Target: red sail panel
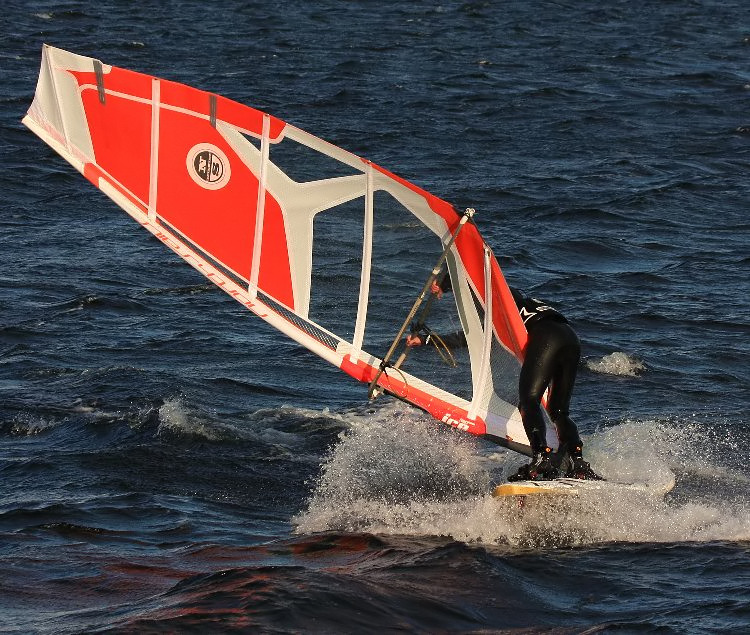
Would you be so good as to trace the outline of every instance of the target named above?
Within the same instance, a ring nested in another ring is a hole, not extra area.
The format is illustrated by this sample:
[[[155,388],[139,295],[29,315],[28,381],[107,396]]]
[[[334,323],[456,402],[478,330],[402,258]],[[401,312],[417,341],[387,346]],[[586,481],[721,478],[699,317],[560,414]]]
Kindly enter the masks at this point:
[[[293,293],[285,224],[279,203],[266,191],[263,230],[261,258],[259,272],[258,287],[292,309],[297,309]]]
[[[522,361],[527,338],[527,332],[519,315],[507,284],[494,256],[491,259],[492,275],[491,279],[492,293],[492,320],[495,333],[505,347],[516,357]],[[485,242],[474,224],[467,223],[456,238],[456,246],[468,277],[479,294],[482,302],[486,307],[486,297],[484,269],[484,254]]]
[[[245,105],[217,95],[217,103],[216,114],[217,118],[239,129],[250,132],[260,138],[262,134],[263,117],[264,113],[251,107]],[[269,116],[269,138],[271,142],[277,141],[286,126],[285,122],[273,116]]]
[[[520,316],[513,297],[497,262],[493,255],[491,263],[492,268],[493,318],[493,324],[497,334],[503,343],[519,360],[523,362],[528,336],[527,331]]]
[[[249,281],[252,259],[259,183],[257,178],[210,122],[193,114],[170,109],[165,100],[160,111],[160,136],[158,174],[158,214],[193,242],[240,276]],[[293,309],[294,302],[283,216],[279,203],[266,191],[261,258],[258,285],[262,290]],[[221,167],[223,182],[211,180],[211,173],[201,178],[201,160]]]
[[[160,80],[157,213],[192,242],[235,273],[249,281],[257,209],[258,179],[236,154],[210,121],[211,94],[178,83]],[[73,72],[80,85],[97,165],[145,205],[149,203],[152,109],[152,77],[113,67],[103,78],[107,91],[105,104],[100,103],[95,73]],[[279,203],[266,191],[261,256],[258,284],[263,291],[290,307],[295,308],[283,216]],[[216,115],[229,119],[238,127],[261,136],[263,116],[261,112],[223,98],[217,98]],[[221,170],[226,178],[220,183],[207,173],[205,179],[200,179],[200,164],[207,159],[206,165]],[[271,138],[279,137],[285,123],[271,117]]]
[[[81,96],[86,115],[94,151],[96,163],[114,179],[140,200],[147,204],[149,188],[149,159],[151,148],[151,125],[150,82],[138,81],[144,78],[134,73],[126,73],[127,84],[133,88],[127,95],[107,93],[105,104],[101,103],[96,85],[96,79],[93,73],[75,73],[79,82],[84,85]],[[134,100],[131,95],[143,94],[143,83],[148,84],[148,94],[149,102]]]
[[[255,210],[258,193],[258,180],[210,123],[191,114],[169,109],[163,104],[160,111],[157,204],[157,213],[190,240],[239,275],[249,280],[255,220]],[[212,163],[211,147],[220,149],[224,156],[213,160],[229,163],[221,166],[226,182],[218,189],[212,189],[211,174],[206,174],[205,180],[196,175],[196,163],[200,171],[200,162],[204,160],[208,169]],[[204,187],[196,183],[196,179],[205,183]]]

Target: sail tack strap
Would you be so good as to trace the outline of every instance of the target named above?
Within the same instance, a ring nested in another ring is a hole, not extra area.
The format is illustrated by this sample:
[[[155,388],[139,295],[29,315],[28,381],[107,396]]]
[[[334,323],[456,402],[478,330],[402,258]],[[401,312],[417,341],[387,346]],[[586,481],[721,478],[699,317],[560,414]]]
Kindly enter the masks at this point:
[[[217,96],[213,94],[209,94],[209,117],[210,125],[214,128],[216,128],[217,114]]]
[[[461,218],[456,228],[432,270],[430,275],[427,280],[383,359],[377,372],[370,384],[368,392],[369,398],[373,399],[378,396],[377,382],[390,363],[390,360],[395,352],[404,334],[428,292],[440,273],[447,255],[464,225],[474,215],[475,211],[473,208],[467,208]]]
[[[104,105],[106,101],[104,82],[103,73],[103,67],[101,61],[97,60],[93,60],[94,71],[95,73],[97,85],[98,95],[100,103]]]

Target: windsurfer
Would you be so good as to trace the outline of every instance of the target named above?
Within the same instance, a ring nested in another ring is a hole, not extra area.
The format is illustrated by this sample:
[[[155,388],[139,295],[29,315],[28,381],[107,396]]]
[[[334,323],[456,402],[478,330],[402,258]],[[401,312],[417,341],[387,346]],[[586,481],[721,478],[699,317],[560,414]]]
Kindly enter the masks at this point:
[[[580,342],[575,332],[562,314],[545,303],[525,295],[511,287],[512,295],[528,332],[526,352],[519,379],[519,409],[532,451],[532,460],[508,478],[512,481],[527,480],[548,480],[563,476],[584,479],[601,479],[582,457],[582,443],[576,426],[568,414],[580,356]],[[544,393],[549,388],[547,411],[556,427],[561,449],[555,455],[546,442],[546,427],[541,404]],[[406,342],[407,347],[417,347],[429,342],[431,334],[418,332],[407,335]],[[441,337],[442,342],[451,347],[466,346],[465,334],[461,331]],[[438,298],[451,289],[450,276],[444,276],[442,284],[433,283],[431,291]]]

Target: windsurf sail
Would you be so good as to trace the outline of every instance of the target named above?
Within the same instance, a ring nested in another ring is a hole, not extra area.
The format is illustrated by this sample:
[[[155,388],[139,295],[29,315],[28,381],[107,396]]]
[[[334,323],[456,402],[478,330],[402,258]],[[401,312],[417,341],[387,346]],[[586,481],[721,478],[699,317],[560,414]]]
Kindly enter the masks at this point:
[[[259,110],[189,86],[121,68],[45,45],[34,100],[22,122],[147,230],[249,310],[292,339],[357,380],[419,407],[440,421],[524,453],[531,453],[517,407],[517,382],[527,334],[495,257],[474,224],[447,202],[379,166]],[[460,328],[466,336],[467,348],[450,374],[432,365],[429,356],[414,354],[397,370],[382,360],[437,257],[444,250],[454,298],[434,303],[453,312],[444,326]],[[547,443],[558,445],[552,431]]]

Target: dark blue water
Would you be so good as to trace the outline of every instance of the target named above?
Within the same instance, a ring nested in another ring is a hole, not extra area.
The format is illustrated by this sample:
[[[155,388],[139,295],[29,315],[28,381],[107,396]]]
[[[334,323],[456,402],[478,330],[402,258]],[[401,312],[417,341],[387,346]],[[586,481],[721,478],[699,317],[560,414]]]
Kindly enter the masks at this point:
[[[0,627],[3,632],[181,631],[318,632],[740,632],[750,627],[749,346],[750,5],[742,1],[430,3],[364,2],[70,2],[5,3],[0,20],[0,149],[2,153],[0,239]],[[154,240],[19,123],[33,96],[43,42],[196,86],[257,106],[386,167],[459,206],[471,205],[509,280],[555,303],[573,320],[585,347],[573,408],[593,464],[607,476],[677,481],[665,500],[603,498],[519,509],[486,495],[520,457],[445,429],[387,398],[367,405],[365,390],[256,319]]]

